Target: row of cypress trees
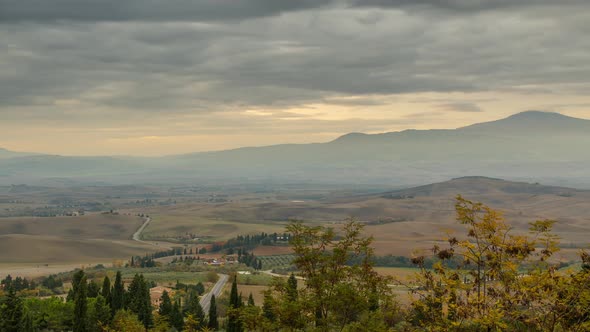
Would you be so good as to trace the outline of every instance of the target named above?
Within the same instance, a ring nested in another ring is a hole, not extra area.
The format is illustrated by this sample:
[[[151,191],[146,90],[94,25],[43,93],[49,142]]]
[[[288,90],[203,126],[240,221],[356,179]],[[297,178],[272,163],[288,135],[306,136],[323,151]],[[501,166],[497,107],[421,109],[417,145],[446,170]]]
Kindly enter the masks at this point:
[[[106,326],[119,310],[128,310],[136,315],[139,320],[146,328],[152,325],[153,321],[151,301],[150,298],[149,285],[142,274],[136,274],[131,282],[127,291],[122,280],[121,271],[117,272],[113,286],[111,288],[109,277],[105,276],[101,290],[94,303],[93,317],[88,316],[88,284],[86,275],[81,269],[73,276],[71,293],[68,295],[74,300],[74,325],[73,332],[79,332],[88,331],[90,327],[95,325]]]

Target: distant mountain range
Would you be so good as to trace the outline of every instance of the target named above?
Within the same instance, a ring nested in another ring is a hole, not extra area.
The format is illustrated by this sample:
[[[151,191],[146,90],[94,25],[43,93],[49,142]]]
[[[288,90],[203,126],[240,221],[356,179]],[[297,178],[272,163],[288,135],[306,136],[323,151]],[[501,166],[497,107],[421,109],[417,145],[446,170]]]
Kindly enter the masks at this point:
[[[590,120],[578,119],[555,113],[528,111],[496,121],[482,123],[451,130],[409,130],[379,134],[350,133],[328,143],[276,145],[153,158],[113,157],[74,157],[24,154],[0,150],[0,184],[25,183],[89,183],[102,184],[165,183],[171,184],[226,183],[295,183],[372,184],[405,186],[430,183],[463,176],[478,175],[575,187],[590,187]]]

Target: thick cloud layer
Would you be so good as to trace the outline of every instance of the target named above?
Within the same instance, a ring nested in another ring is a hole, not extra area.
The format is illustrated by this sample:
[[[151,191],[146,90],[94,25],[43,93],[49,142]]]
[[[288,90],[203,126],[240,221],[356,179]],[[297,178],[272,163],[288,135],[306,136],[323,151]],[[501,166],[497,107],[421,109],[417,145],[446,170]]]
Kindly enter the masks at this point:
[[[8,22],[13,21],[57,21],[61,20],[88,21],[202,21],[237,20],[271,16],[294,11],[320,9],[328,7],[338,7],[349,8],[360,7],[380,9],[402,9],[406,10],[427,9],[444,10],[452,12],[476,12],[496,10],[536,8],[542,6],[562,7],[567,6],[584,6],[588,2],[584,0],[411,0],[291,0],[287,1],[265,0],[128,0],[121,1],[111,0],[0,0],[0,21]]]
[[[0,5],[0,21],[54,21],[63,20],[86,21],[130,21],[134,20],[147,21],[201,21],[234,20],[276,15],[284,12],[324,6],[332,1],[312,0],[280,1],[272,0],[133,0],[54,0],[50,1],[42,0],[1,0]]]
[[[545,98],[526,98],[530,95],[548,97],[554,110],[567,111],[566,105],[587,104],[590,49],[590,2],[571,0],[557,2],[546,0],[388,0],[340,1],[210,0],[206,1],[166,0],[83,1],[77,0],[0,0],[0,115],[5,125],[32,123],[100,128],[118,124],[146,126],[148,120],[163,124],[158,135],[174,135],[178,129],[164,125],[178,120],[200,131],[207,131],[212,122],[235,131],[260,130],[259,122],[295,136],[312,128],[326,137],[352,129],[359,131],[396,129],[413,117],[425,122],[430,114],[433,127],[444,114],[487,114],[489,97],[521,96],[506,112],[548,108]],[[400,100],[424,106],[415,116],[402,112]],[[436,101],[444,94],[446,100]]]

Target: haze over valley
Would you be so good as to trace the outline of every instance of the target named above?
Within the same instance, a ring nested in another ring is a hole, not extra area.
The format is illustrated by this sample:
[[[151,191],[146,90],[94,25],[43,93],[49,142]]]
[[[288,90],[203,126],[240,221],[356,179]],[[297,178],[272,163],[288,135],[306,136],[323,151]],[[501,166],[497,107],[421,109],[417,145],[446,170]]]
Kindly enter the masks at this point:
[[[0,155],[0,183],[7,185],[16,183],[57,185],[70,184],[156,184],[205,183],[209,184],[262,183],[286,184],[291,183],[321,183],[329,185],[375,185],[406,186],[424,184],[467,175],[482,175],[506,179],[585,188],[590,188],[590,176],[587,171],[590,161],[590,154],[587,149],[590,144],[590,120],[573,118],[556,113],[527,111],[496,121],[476,124],[451,130],[411,130],[379,134],[350,133],[326,143],[277,145],[262,147],[247,147],[231,150],[149,158],[125,157],[79,157],[18,153],[4,150]]]

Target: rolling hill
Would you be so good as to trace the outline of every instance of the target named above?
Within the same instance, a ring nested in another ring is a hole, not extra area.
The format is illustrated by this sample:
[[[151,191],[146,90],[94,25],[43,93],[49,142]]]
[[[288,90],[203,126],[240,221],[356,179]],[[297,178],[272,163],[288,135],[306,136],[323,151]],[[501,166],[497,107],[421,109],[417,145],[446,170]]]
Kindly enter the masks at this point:
[[[499,120],[451,130],[410,130],[372,135],[356,133],[348,134],[326,143],[281,145],[243,148],[231,150],[154,158],[104,157],[72,157],[39,155],[0,159],[0,184],[67,181],[87,183],[201,183],[205,182],[224,183],[242,183],[261,182],[270,183],[381,184],[400,186],[424,184],[462,176],[483,175],[508,179],[578,187],[590,187],[590,155],[587,148],[590,144],[590,120],[578,119],[555,113],[528,111]]]
[[[131,236],[142,223],[141,219],[133,216],[101,214],[91,214],[83,216],[75,217],[52,217],[40,218],[34,217],[0,218],[0,260],[1,264],[30,263],[43,264],[93,262],[109,262],[114,259],[125,258],[133,254],[143,254],[147,251],[154,250],[150,246],[141,244],[131,240]]]

